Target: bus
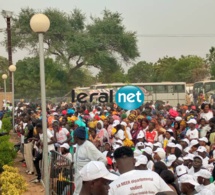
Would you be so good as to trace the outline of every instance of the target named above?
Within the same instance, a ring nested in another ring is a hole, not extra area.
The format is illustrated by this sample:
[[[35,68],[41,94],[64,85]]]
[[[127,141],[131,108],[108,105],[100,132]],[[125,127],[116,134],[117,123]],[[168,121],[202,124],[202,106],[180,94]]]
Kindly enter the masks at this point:
[[[175,106],[179,103],[180,104],[186,104],[186,83],[184,82],[162,82],[158,83],[159,82],[155,83],[117,83],[99,84],[93,85],[89,88],[92,90],[107,89],[114,89],[116,90],[124,86],[128,85],[137,86],[141,88],[145,95],[145,102],[155,101],[160,100],[160,101],[169,102],[169,104]]]
[[[215,95],[215,80],[207,80],[203,81],[195,82],[193,88],[193,93],[194,103],[197,103],[198,95],[202,92],[205,97],[206,101],[207,101],[211,102],[211,98],[214,93]]]

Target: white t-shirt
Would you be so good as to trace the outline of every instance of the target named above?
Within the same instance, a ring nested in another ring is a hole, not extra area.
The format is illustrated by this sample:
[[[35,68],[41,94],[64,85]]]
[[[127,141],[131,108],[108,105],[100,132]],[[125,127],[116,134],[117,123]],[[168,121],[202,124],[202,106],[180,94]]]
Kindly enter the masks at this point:
[[[57,131],[56,134],[57,142],[62,143],[66,141],[67,140],[67,136],[69,133],[69,131],[65,128],[61,128],[58,133]]]
[[[158,174],[152,171],[148,170],[134,170],[130,171],[120,175],[118,179],[114,181],[110,184],[109,195],[128,195],[139,194],[150,195],[155,194],[158,192],[168,191],[172,191],[170,188]]]
[[[207,122],[208,121],[212,118],[213,118],[213,114],[212,111],[207,112],[209,113],[204,113],[204,112],[200,114],[200,118],[204,118]]]
[[[125,138],[124,131],[122,129],[118,130],[119,131],[115,134],[115,138],[122,140],[126,139]]]
[[[50,133],[51,132],[47,130],[47,142],[50,142],[52,137],[54,136]],[[48,147],[48,152],[52,151],[50,150],[55,150],[54,144],[49,144]],[[43,134],[39,134],[40,139],[43,143]]]
[[[199,137],[199,133],[197,129],[192,130],[190,129],[186,132],[186,136],[187,136],[191,139],[198,139]]]
[[[209,132],[211,128],[210,127],[209,125],[205,125],[203,128],[200,124],[199,128],[200,130],[200,138],[205,137],[206,137],[207,132]]]

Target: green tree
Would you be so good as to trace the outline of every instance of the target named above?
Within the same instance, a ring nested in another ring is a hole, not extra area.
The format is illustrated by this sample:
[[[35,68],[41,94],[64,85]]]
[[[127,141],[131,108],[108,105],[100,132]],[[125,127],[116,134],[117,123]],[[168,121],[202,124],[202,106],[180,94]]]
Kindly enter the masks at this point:
[[[203,80],[209,76],[209,69],[208,65],[203,58],[196,56],[188,55],[190,56],[181,56],[178,61],[175,67],[175,77],[176,81],[181,81],[189,83],[193,83],[198,81]]]
[[[188,56],[181,56],[178,60],[174,57],[165,57],[161,59],[157,60],[159,61],[155,63],[154,69],[155,69],[154,81],[160,82],[164,81],[179,82],[183,82],[192,83],[207,78],[209,75],[209,69],[208,65],[203,58],[196,56],[190,55]]]
[[[9,70],[7,69],[9,68],[8,64],[8,60],[4,57],[0,56],[0,75],[5,74],[7,74],[8,76],[9,77]],[[0,83],[0,89],[1,87],[3,91],[4,86],[4,82],[3,79],[0,79],[1,80]],[[6,81],[7,85],[6,83],[6,87],[8,86],[9,88],[9,78],[8,78]]]
[[[119,13],[115,13],[105,10],[102,17],[91,17],[91,24],[86,24],[85,15],[79,10],[75,9],[69,14],[53,9],[47,9],[43,12],[50,18],[51,24],[49,31],[45,35],[44,41],[46,44],[46,54],[49,56],[55,56],[56,60],[68,71],[68,79],[69,81],[73,79],[76,70],[82,67],[88,68],[92,66],[98,68],[103,72],[105,72],[105,66],[109,66],[111,64],[104,64],[111,59],[115,63],[112,67],[112,72],[119,67],[119,62],[129,63],[140,55],[137,48],[137,40],[135,32],[127,31],[123,23],[123,19]],[[28,48],[31,53],[37,53],[37,49],[38,39],[36,33],[33,33],[29,26],[29,21],[36,11],[28,8],[26,9],[22,9],[17,18],[14,19],[12,27],[13,48],[18,49]],[[20,34],[15,30],[20,28]]]
[[[153,81],[154,67],[152,63],[148,63],[145,61],[141,61],[139,62],[131,67],[132,68],[129,68],[127,75],[128,82],[134,83],[143,82],[151,82]]]
[[[30,98],[35,97],[40,97],[40,73],[39,60],[38,56],[33,58],[26,58],[17,62],[16,67],[17,65],[17,69],[15,73],[15,97],[17,98],[28,97]],[[61,93],[66,93],[66,85],[63,83],[66,83],[67,75],[65,70],[58,68],[60,67],[58,63],[54,62],[52,58],[46,58],[45,61],[45,75],[46,85],[47,97],[51,95],[55,95],[59,94],[64,95]]]
[[[209,54],[206,55],[206,60],[208,64],[210,69],[211,79],[215,79],[215,47],[211,47],[210,51],[209,49]]]
[[[177,61],[178,60],[174,57],[167,57],[167,56],[163,58],[158,60],[155,64],[154,67],[154,71],[153,80],[154,82],[171,81],[176,81],[175,78],[175,68]]]

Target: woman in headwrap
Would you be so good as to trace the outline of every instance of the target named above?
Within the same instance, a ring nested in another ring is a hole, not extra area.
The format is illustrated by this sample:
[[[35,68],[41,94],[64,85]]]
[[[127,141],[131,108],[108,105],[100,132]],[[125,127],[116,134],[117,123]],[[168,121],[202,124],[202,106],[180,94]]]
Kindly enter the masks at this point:
[[[137,139],[137,135],[139,134],[140,130],[138,127],[139,126],[138,122],[134,122],[133,127],[131,130],[131,133],[133,144],[134,142],[135,146],[138,140]]]
[[[102,147],[103,145],[103,143],[108,142],[109,142],[109,136],[107,131],[104,127],[103,121],[99,120],[97,123],[96,128],[97,133],[100,139],[101,145]]]

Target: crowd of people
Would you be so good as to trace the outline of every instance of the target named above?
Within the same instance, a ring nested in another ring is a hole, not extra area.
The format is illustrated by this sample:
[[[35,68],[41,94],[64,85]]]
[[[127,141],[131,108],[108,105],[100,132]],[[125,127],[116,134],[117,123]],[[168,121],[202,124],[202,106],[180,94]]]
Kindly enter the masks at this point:
[[[104,195],[108,194],[112,195],[157,194],[181,194],[190,195],[194,194],[215,195],[215,185],[213,179],[215,176],[214,164],[215,160],[215,114],[209,103],[203,102],[200,107],[193,105],[178,105],[176,108],[168,104],[150,102],[145,104],[138,109],[129,111],[121,109],[115,104],[111,105],[101,104],[91,105],[77,104],[61,102],[60,104],[48,104],[47,109],[47,130],[48,152],[57,151],[74,164],[75,174],[74,172],[75,195]],[[21,150],[23,154],[23,162],[26,166],[26,173],[32,175],[36,169],[37,179],[33,182],[40,182],[41,176],[40,161],[42,160],[43,138],[41,107],[38,104],[19,102],[16,107],[16,123],[15,130],[20,136],[22,145]]]

